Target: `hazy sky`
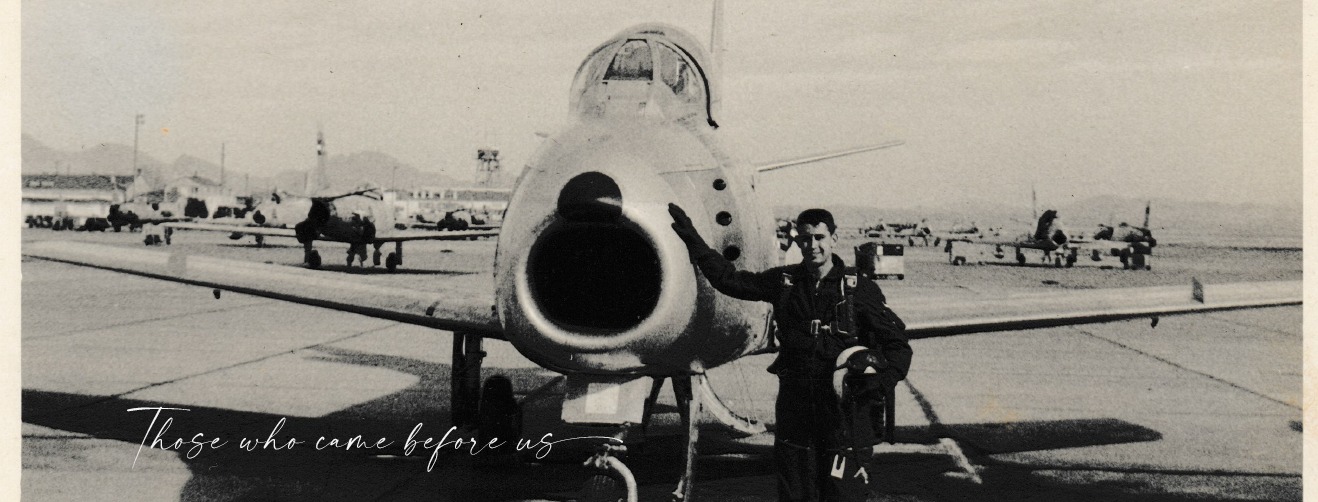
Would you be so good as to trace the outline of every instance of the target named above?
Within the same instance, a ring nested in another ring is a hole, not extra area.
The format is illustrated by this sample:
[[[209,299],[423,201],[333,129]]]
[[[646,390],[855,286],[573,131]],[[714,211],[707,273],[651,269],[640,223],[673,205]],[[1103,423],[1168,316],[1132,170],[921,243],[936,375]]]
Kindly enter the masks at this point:
[[[998,1],[763,2],[727,1],[722,134],[749,160],[770,160],[890,138],[905,139],[903,147],[767,175],[763,184],[768,194],[795,203],[856,203],[883,206],[937,205],[965,197],[1029,205],[1030,184],[1037,185],[1041,204],[1098,194],[1231,202],[1265,201],[1298,204],[1301,199],[1301,6],[1299,1]],[[416,167],[474,179],[474,149],[487,143],[503,150],[508,168],[520,168],[537,144],[536,131],[552,132],[567,122],[567,87],[586,52],[631,24],[652,21],[672,23],[708,40],[711,1],[652,2],[328,1],[205,1],[152,0],[67,2],[23,1],[23,130],[53,148],[74,149],[104,142],[132,145],[134,113],[145,114],[140,149],[167,162],[185,153],[218,162],[222,142],[230,172],[304,169],[314,164],[316,128],[323,126],[332,154],[378,149]]]

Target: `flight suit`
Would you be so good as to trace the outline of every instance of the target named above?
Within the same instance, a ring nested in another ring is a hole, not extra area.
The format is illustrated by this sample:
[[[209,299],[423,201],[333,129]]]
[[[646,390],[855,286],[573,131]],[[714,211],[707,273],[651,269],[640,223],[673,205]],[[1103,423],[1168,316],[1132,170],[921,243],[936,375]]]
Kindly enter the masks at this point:
[[[692,250],[693,260],[714,288],[737,299],[775,303],[774,316],[780,353],[769,371],[778,375],[780,384],[776,405],[775,458],[780,501],[843,500],[864,500],[869,487],[857,470],[868,464],[874,431],[869,407],[876,404],[868,401],[840,403],[832,382],[838,355],[855,342],[829,333],[839,305],[844,300],[844,262],[834,254],[832,270],[816,284],[805,264],[773,268],[763,272],[739,271],[716,250]],[[888,364],[878,378],[888,387],[905,378],[912,356],[902,321],[886,307],[881,290],[871,279],[859,278],[854,289],[855,327],[861,344],[880,353]],[[811,330],[817,320],[819,329]]]

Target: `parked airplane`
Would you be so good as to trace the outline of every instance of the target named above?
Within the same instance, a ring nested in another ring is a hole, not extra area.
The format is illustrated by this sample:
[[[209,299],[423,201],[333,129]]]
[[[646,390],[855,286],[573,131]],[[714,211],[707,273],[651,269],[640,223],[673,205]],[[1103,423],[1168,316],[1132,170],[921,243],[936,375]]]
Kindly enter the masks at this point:
[[[1132,258],[1136,255],[1150,255],[1157,242],[1153,235],[1149,225],[1151,203],[1146,203],[1144,214],[1144,221],[1142,226],[1132,226],[1127,223],[1123,222],[1116,226],[1100,224],[1098,229],[1090,239],[1071,239],[1070,245],[1083,251],[1088,250],[1093,261],[1100,261],[1103,255],[1120,257],[1124,266],[1130,267]]]
[[[967,246],[993,246],[992,255],[1000,260],[1006,256],[1006,249],[1013,249],[1015,260],[1020,264],[1026,264],[1026,257],[1022,250],[1031,249],[1044,252],[1044,262],[1053,261],[1056,266],[1070,266],[1074,264],[1076,256],[1076,249],[1067,247],[1070,238],[1064,228],[1060,214],[1055,210],[1046,210],[1039,216],[1034,232],[1018,236],[1014,239],[1004,240],[988,238],[947,237],[944,250],[949,254],[949,260],[955,265],[967,263],[969,257],[976,253],[958,249]]]
[[[431,221],[420,213],[414,216],[415,222],[410,224],[410,228],[417,228],[442,231],[467,230],[491,230],[500,228],[500,225],[492,224],[486,219],[476,215],[465,208],[451,211],[445,211],[444,217]]]
[[[289,237],[297,239],[304,247],[304,263],[311,268],[319,268],[323,261],[313,245],[316,240],[347,243],[349,247],[346,260],[348,267],[356,260],[360,266],[365,266],[368,245],[374,248],[372,262],[375,267],[381,265],[382,247],[391,242],[396,247],[382,262],[391,273],[403,264],[403,242],[418,240],[462,240],[495,236],[499,233],[493,230],[437,231],[400,230],[395,228],[392,207],[382,204],[344,204],[339,201],[359,197],[379,203],[378,189],[364,189],[334,196],[310,198],[306,217],[292,228],[265,226],[244,226],[198,223],[171,223],[165,225],[167,235],[177,230],[215,231],[228,233],[232,236],[255,235],[259,246],[265,237]]]
[[[229,233],[231,238],[240,238],[245,235],[255,236],[260,246],[265,237],[293,237],[304,246],[304,263],[311,268],[319,268],[323,262],[319,253],[314,248],[314,241],[319,240],[349,244],[346,262],[349,267],[355,261],[365,267],[368,246],[373,247],[372,264],[380,267],[382,254],[381,247],[392,242],[396,248],[382,262],[391,273],[403,264],[403,242],[417,240],[462,240],[496,236],[499,232],[491,230],[469,230],[450,232],[408,230],[406,225],[396,221],[393,204],[385,201],[378,188],[365,188],[342,194],[301,198],[274,195],[252,213],[254,226],[210,223],[174,223],[165,225],[167,243],[172,241],[171,234],[176,230],[212,231]],[[329,187],[325,166],[326,155],[323,134],[318,134],[318,165],[308,176],[308,191],[325,192]],[[287,229],[289,209],[297,210],[306,207],[302,220]]]
[[[709,244],[742,269],[763,270],[782,263],[771,213],[756,193],[762,172],[898,145],[896,141],[759,165],[737,161],[726,150],[717,131],[719,16],[716,2],[712,59],[690,34],[668,25],[648,24],[629,28],[592,50],[578,70],[571,88],[571,110],[577,122],[545,142],[528,163],[511,199],[496,248],[492,296],[474,295],[455,284],[438,281],[421,291],[361,284],[292,268],[198,256],[182,258],[158,251],[121,249],[76,242],[26,242],[25,255],[329,308],[453,331],[452,408],[455,424],[469,424],[500,413],[475,410],[490,403],[511,402],[508,386],[494,386],[480,393],[481,343],[486,338],[506,340],[531,361],[565,375],[564,422],[599,425],[620,441],[644,422],[663,380],[671,377],[687,431],[685,467],[674,496],[691,501],[700,410],[744,434],[763,432],[765,426],[737,415],[720,402],[706,375],[708,370],[745,356],[770,350],[773,334],[769,304],[739,301],[716,292],[690,262],[684,243],[670,228],[669,202],[683,206]],[[1115,294],[1098,309],[1080,292],[1073,303],[1054,295],[1046,303],[1015,305],[1005,311],[999,301],[943,305],[907,318],[911,337],[1008,330],[1300,302],[1297,284],[1262,285],[1238,294],[1229,289],[1205,302],[1159,295]],[[635,495],[635,484],[614,445],[604,445],[588,464],[613,471]]]

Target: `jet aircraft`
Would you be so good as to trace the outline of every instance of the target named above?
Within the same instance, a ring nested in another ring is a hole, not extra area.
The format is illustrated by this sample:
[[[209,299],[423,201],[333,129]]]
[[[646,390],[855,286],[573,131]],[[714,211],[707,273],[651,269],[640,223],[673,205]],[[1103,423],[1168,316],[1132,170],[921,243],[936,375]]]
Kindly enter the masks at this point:
[[[1070,239],[1063,225],[1061,215],[1055,210],[1050,209],[1045,211],[1039,217],[1034,231],[1009,240],[996,240],[988,238],[971,239],[966,237],[947,237],[944,250],[949,254],[949,261],[955,265],[965,264],[974,253],[958,249],[967,246],[993,246],[993,257],[1000,259],[1006,256],[1005,249],[1013,249],[1015,260],[1022,265],[1026,263],[1026,257],[1022,250],[1029,249],[1042,251],[1044,262],[1053,261],[1056,266],[1072,266],[1075,262],[1076,250],[1067,246]]]
[[[1125,222],[1115,226],[1099,224],[1099,228],[1093,235],[1091,239],[1082,239],[1072,238],[1070,245],[1083,250],[1088,250],[1093,261],[1100,261],[1103,255],[1119,257],[1124,266],[1128,268],[1132,265],[1131,261],[1137,255],[1146,256],[1152,254],[1152,248],[1157,246],[1157,242],[1152,233],[1149,222],[1151,203],[1146,203],[1143,226],[1132,226]]]
[[[529,360],[566,376],[561,418],[567,423],[595,425],[621,441],[643,424],[664,379],[672,379],[687,433],[684,468],[674,497],[691,501],[700,411],[744,434],[765,432],[764,425],[735,414],[717,398],[706,371],[739,358],[772,350],[772,306],[719,295],[691,264],[684,244],[670,227],[669,203],[682,205],[711,246],[744,270],[764,270],[783,262],[770,209],[756,194],[763,172],[899,145],[892,141],[759,165],[732,158],[718,132],[719,6],[716,2],[711,54],[691,34],[669,25],[647,24],[629,28],[590,51],[571,84],[570,110],[576,122],[550,138],[529,161],[514,190],[498,237],[491,290],[474,295],[439,279],[424,291],[359,284],[288,267],[145,250],[107,252],[106,246],[74,242],[25,243],[28,256],[296,302],[453,332],[452,409],[454,424],[481,423],[487,403],[508,402],[511,390],[496,385],[481,393],[481,345],[486,338],[508,341]],[[1199,299],[1108,291],[1097,309],[1091,291],[1051,297],[1043,303],[968,302],[904,314],[912,338],[1108,321],[1163,315],[1299,303],[1298,283],[1213,288]],[[615,444],[604,444],[588,463],[623,481],[634,500],[635,484]],[[1039,240],[1053,243],[1049,224]],[[319,228],[325,239],[338,230]]]

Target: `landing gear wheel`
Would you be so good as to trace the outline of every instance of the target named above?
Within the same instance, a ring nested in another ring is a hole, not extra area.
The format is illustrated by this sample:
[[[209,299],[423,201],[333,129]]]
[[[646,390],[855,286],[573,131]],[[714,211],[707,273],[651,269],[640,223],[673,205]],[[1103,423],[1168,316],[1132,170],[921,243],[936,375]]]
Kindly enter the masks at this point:
[[[377,247],[373,254],[373,266],[381,266],[381,259],[382,253]]]
[[[599,473],[588,478],[583,488],[580,500],[584,502],[623,502],[627,500],[627,490],[624,482],[616,478],[610,473]]]
[[[519,437],[521,433],[521,410],[514,396],[511,382],[506,376],[496,375],[488,378],[484,381],[479,398],[476,421],[477,427],[478,443],[485,444],[495,438],[506,441]],[[506,454],[515,450],[505,450]]]
[[[586,467],[595,471],[587,480],[583,488],[580,500],[586,501],[613,502],[633,502],[637,500],[637,486],[635,477],[619,456],[625,454],[627,450],[624,445],[601,445],[601,449],[584,463]]]
[[[1023,265],[1026,263],[1026,258],[1024,254],[1018,251],[1015,257],[1018,264]]]
[[[897,276],[896,276],[898,280],[904,280],[904,274],[897,274]]]
[[[398,261],[395,253],[389,253],[385,260],[385,266],[390,273],[395,272],[398,266]]]
[[[319,269],[322,263],[321,258],[318,251],[310,251],[312,252],[308,255],[307,264],[310,268],[315,269]]]

